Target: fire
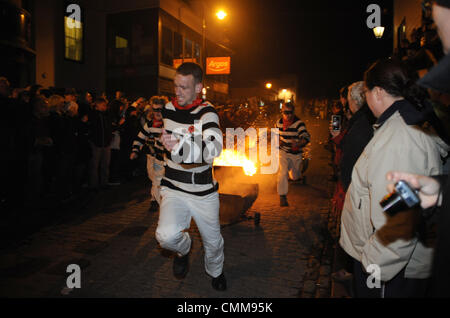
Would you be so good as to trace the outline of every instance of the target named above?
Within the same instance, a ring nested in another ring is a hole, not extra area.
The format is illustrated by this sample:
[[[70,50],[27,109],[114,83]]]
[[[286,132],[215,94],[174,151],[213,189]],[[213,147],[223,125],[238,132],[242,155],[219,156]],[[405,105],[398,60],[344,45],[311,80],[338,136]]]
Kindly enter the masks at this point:
[[[228,149],[224,149],[219,157],[215,158],[213,166],[239,166],[243,168],[245,174],[249,176],[253,176],[257,172],[257,168],[255,164],[244,155],[232,150]]]

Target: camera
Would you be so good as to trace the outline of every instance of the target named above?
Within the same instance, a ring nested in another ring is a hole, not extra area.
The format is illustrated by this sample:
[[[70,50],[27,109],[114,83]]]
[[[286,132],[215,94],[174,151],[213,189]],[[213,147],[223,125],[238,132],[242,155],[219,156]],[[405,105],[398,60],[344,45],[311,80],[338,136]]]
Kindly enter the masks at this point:
[[[395,184],[395,188],[393,192],[385,196],[380,202],[384,212],[392,216],[396,214],[401,211],[413,208],[420,204],[420,199],[417,194],[417,191],[413,190],[406,181],[400,180]]]
[[[332,120],[331,122],[332,126],[332,130],[335,131],[339,131],[341,128],[341,116],[339,115],[332,115]]]

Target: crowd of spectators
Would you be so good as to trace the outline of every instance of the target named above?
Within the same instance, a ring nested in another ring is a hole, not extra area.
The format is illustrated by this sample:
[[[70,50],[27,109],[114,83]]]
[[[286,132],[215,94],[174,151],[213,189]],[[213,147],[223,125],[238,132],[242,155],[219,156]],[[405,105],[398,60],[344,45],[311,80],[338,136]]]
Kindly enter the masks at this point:
[[[150,117],[151,108],[145,98],[140,97],[133,102],[118,90],[114,97],[107,97],[105,93],[98,97],[92,92],[79,93],[72,89],[43,88],[39,84],[22,89],[12,88],[7,78],[3,77],[0,80],[0,108],[2,112],[0,127],[1,131],[0,144],[3,151],[0,176],[0,200],[2,207],[17,208],[70,201],[86,191],[97,193],[102,189],[118,185],[129,180],[135,175],[145,173],[145,163],[129,160],[133,141],[140,129]]]
[[[406,63],[393,58],[377,61],[364,73],[364,81],[354,83],[340,90],[340,106],[332,110],[332,114],[340,115],[343,120],[339,130],[334,130],[330,123],[330,138],[333,154],[334,179],[337,181],[333,201],[333,215],[336,221],[336,237],[340,239],[336,252],[344,267],[331,274],[336,281],[351,282],[349,287],[353,297],[412,297],[437,296],[436,290],[437,272],[432,273],[432,260],[436,222],[439,210],[434,209],[433,213],[423,212],[419,209],[409,210],[393,215],[384,214],[380,202],[393,186],[389,184],[389,176],[393,175],[392,170],[407,171],[411,173],[430,175],[448,174],[450,163],[448,159],[450,147],[449,122],[437,110],[442,104],[423,88],[415,83],[418,77],[417,72]],[[366,282],[370,274],[368,267],[372,263],[380,267],[381,290],[368,288]],[[449,211],[441,210],[441,214]],[[411,184],[418,189],[417,184]]]

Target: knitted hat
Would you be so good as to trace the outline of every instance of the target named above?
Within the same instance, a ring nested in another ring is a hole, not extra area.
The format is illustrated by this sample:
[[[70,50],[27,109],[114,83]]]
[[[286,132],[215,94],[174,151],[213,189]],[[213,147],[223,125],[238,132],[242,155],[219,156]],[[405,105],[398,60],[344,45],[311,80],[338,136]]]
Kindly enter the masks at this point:
[[[444,7],[450,8],[450,0],[436,0],[436,3],[441,6]]]

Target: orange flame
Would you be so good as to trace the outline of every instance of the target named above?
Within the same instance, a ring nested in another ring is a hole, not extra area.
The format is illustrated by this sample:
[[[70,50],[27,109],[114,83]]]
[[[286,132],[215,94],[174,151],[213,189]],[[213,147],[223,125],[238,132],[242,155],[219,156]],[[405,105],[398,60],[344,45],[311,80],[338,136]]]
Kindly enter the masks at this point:
[[[257,168],[254,162],[250,160],[244,155],[232,150],[228,149],[224,149],[219,157],[215,158],[213,166],[239,166],[243,168],[245,174],[249,176],[253,176],[257,172]]]

